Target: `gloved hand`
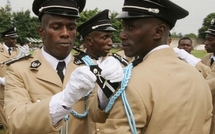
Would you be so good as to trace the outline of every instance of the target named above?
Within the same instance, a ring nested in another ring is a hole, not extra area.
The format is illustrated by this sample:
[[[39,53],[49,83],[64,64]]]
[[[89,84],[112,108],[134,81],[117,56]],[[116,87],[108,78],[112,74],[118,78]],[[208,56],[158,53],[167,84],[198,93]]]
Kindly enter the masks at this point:
[[[75,68],[77,69],[73,71],[70,77],[70,79],[67,84],[65,89],[63,90],[63,94],[62,101],[63,99],[62,105],[67,107],[71,108],[73,104],[74,104],[78,101],[83,97],[84,97],[86,93],[93,90],[95,86],[96,76],[91,72],[89,67],[85,66],[80,66],[82,67]]]
[[[4,85],[5,87],[5,77],[0,77],[0,85]]]
[[[124,75],[122,67],[120,64],[114,57],[110,56],[108,57],[103,61],[99,64],[99,66],[102,70],[101,75],[104,79],[109,80],[113,83],[114,82],[121,82],[123,78]]]
[[[184,60],[189,64],[195,67],[197,64],[197,63],[201,61],[201,59],[197,58],[194,56],[190,54],[183,49],[175,48],[173,48],[178,57],[182,59],[183,60]]]
[[[101,110],[104,110],[108,104],[109,100],[110,99],[106,97],[106,96],[100,87],[98,85],[98,92],[96,93],[98,93],[99,107]]]
[[[24,45],[22,46],[18,46],[20,53],[21,51],[22,56],[26,55],[30,53],[30,50],[28,45]]]

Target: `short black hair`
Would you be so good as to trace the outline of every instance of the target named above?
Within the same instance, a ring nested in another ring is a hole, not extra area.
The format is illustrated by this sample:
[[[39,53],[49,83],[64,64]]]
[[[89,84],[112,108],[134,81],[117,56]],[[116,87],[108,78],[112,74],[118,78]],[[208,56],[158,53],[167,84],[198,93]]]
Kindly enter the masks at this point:
[[[191,41],[191,45],[192,44],[192,40],[188,37],[184,37],[180,38],[180,40],[178,41],[178,45],[179,44],[181,40],[189,40]]]

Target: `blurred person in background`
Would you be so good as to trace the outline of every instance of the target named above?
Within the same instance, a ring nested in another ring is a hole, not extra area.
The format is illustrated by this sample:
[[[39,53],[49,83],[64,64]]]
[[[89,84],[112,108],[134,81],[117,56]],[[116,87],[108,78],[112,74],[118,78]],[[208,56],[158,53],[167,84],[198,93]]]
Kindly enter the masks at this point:
[[[188,37],[184,37],[180,38],[180,40],[178,42],[178,47],[179,49],[183,49],[189,53],[191,53],[192,49],[193,51],[192,40]]]
[[[1,32],[1,38],[3,39],[3,43],[4,44],[0,45],[0,63],[2,63],[16,57],[18,54],[18,50],[16,46],[18,34],[17,33],[16,27],[12,27],[3,32]],[[4,129],[4,133],[7,134],[9,133],[8,126],[4,111],[3,112],[4,102],[4,96],[5,86],[5,82],[6,66],[2,64],[0,68],[0,116],[2,124]]]

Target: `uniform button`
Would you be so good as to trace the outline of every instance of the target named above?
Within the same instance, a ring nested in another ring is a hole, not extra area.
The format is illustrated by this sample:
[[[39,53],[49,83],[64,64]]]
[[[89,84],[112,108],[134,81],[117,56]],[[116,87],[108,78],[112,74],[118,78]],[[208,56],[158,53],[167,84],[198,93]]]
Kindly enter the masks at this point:
[[[96,129],[97,132],[101,131],[99,130],[101,129]]]
[[[38,99],[36,102],[39,102],[42,101]]]

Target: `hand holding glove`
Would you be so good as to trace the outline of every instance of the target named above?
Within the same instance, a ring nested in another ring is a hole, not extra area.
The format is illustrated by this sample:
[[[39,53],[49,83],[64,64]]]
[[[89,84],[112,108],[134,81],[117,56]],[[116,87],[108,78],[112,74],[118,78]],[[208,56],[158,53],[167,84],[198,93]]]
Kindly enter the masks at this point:
[[[5,77],[0,77],[0,85],[6,86],[5,85]]]
[[[182,59],[183,60],[184,60],[189,64],[195,67],[197,64],[201,59],[197,58],[194,56],[190,54],[183,49],[175,48],[173,48],[178,57]]]
[[[124,75],[123,70],[120,64],[114,57],[110,56],[108,57],[103,61],[99,64],[99,66],[102,70],[101,75],[104,79],[109,80],[111,80],[109,81],[113,83],[116,82],[121,82],[123,78]]]
[[[63,106],[69,107],[71,108],[73,104],[74,104],[87,94],[88,92],[93,90],[95,86],[96,76],[90,71],[89,67],[85,66],[80,66],[82,67],[75,68],[77,69],[73,71],[70,77],[70,79],[67,84],[65,89],[63,91]]]

